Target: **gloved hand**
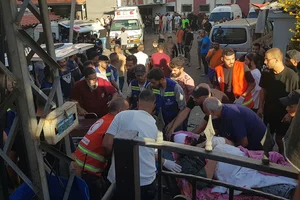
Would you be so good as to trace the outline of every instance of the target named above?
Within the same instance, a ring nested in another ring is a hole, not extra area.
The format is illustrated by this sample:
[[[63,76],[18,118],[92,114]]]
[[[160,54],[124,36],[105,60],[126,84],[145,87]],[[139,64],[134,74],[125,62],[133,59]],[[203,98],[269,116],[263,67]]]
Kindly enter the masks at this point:
[[[163,166],[169,170],[173,172],[179,173],[180,171],[181,173],[182,168],[181,166],[175,163],[175,161],[173,161],[165,159]]]
[[[234,101],[234,104],[242,105],[244,101],[245,98],[241,96],[239,98]]]

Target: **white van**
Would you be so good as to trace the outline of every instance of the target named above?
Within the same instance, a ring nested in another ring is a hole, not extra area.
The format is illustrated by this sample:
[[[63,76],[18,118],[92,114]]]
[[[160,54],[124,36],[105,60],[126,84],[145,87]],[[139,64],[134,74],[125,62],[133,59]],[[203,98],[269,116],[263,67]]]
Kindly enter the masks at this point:
[[[210,34],[210,38],[212,42],[216,42],[220,43],[221,48],[229,47],[236,51],[236,57],[238,58],[245,54],[249,53],[252,49],[252,45],[255,43],[259,43],[265,46],[271,46],[273,41],[273,26],[271,22],[267,21],[265,25],[264,33],[256,33],[255,30],[257,22],[257,18],[253,18],[249,19],[240,19],[229,21],[213,26]]]
[[[81,35],[85,34],[83,35],[90,34],[88,35],[98,34],[99,30],[103,30],[105,28],[98,22],[91,21],[85,20],[75,20],[73,29],[75,34],[74,33],[74,38],[76,39]],[[70,20],[63,20],[61,21],[55,22],[57,21],[51,22],[51,28],[53,36],[57,41],[62,41],[67,38],[68,38],[70,25]],[[43,29],[42,24],[38,24],[34,30],[34,39],[37,41],[43,31]]]
[[[121,34],[121,28],[124,27],[130,39],[128,39],[128,43],[127,48],[130,49],[136,47],[140,44],[143,44],[144,36],[144,26],[141,15],[140,16],[139,8],[136,6],[133,6],[129,7],[122,7],[118,8],[115,12],[115,15],[111,25],[110,34],[109,36],[111,48],[113,48],[115,44],[115,40],[117,36]]]
[[[229,20],[231,20],[237,18],[238,16],[242,18],[242,12],[240,6],[237,4],[233,4],[229,5],[224,5],[215,7],[211,12],[209,16],[209,20],[212,25],[214,25],[215,22],[219,22],[219,21],[224,19]]]
[[[248,14],[247,18],[258,18],[258,11],[257,13],[253,7],[251,7]]]

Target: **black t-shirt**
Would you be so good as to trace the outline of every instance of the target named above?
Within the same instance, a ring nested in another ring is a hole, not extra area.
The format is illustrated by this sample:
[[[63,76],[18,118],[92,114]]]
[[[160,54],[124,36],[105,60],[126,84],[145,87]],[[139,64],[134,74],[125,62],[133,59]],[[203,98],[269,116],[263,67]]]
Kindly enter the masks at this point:
[[[188,31],[185,35],[185,43],[183,44],[187,45],[191,45],[191,44],[194,39],[193,33],[189,32]]]
[[[231,103],[229,99],[226,94],[216,89],[211,89],[211,96],[216,98],[221,101],[221,102],[226,104]],[[190,97],[187,102],[187,106],[186,107],[192,110],[196,105],[193,99],[193,97]],[[204,118],[205,121],[208,121],[208,117],[207,114]],[[198,106],[201,108],[201,109],[203,113],[203,106],[202,104]]]
[[[260,81],[260,84],[259,84],[261,88],[265,89],[265,96],[264,115],[268,116],[279,117],[283,117],[286,112],[285,108],[281,103],[279,99],[279,98],[283,97],[288,96],[289,93],[299,88],[298,81],[299,79],[297,74],[292,70],[289,68],[285,67],[283,71],[282,72],[278,74],[273,74],[275,73],[271,70],[265,70],[262,74]]]
[[[107,30],[105,29],[101,30],[99,32],[99,38],[103,38],[106,37]]]
[[[224,92],[228,97],[232,104],[235,100],[235,97],[233,93],[232,79],[233,67],[227,68],[229,67],[223,67],[224,77]],[[245,78],[248,83],[252,83],[255,82],[255,81],[252,75],[250,70],[249,69],[245,64],[244,66],[244,70]],[[219,87],[219,83],[217,82],[218,78],[219,77],[216,77],[215,86]]]
[[[71,95],[72,86],[72,82],[73,78],[72,77],[71,71],[72,70],[68,69],[65,71],[59,71],[61,87],[64,99],[69,99],[70,95]]]

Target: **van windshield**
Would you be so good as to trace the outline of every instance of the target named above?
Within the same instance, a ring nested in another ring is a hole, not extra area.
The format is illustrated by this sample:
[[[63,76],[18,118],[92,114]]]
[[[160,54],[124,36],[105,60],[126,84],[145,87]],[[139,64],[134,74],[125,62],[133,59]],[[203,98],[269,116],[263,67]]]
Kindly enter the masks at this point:
[[[221,20],[226,19],[226,20],[231,19],[231,13],[229,12],[214,12],[216,13],[211,13],[209,17],[209,21],[214,22],[216,21],[217,22]]]
[[[139,30],[139,24],[137,20],[135,19],[130,19],[128,20],[114,20],[112,23],[111,27],[111,31],[120,31],[123,26],[126,30]]]
[[[212,40],[213,42],[217,42],[221,44],[241,44],[247,42],[247,36],[246,29],[244,28],[229,28],[217,27],[213,29],[212,36]]]

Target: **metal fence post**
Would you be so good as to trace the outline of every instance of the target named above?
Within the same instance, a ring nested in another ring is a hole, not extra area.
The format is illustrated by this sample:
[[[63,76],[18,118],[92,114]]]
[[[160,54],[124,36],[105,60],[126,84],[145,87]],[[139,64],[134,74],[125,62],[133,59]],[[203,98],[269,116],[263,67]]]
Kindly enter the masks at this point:
[[[129,199],[132,200],[140,200],[140,180],[139,157],[139,146],[135,143],[130,143],[127,141],[116,138],[114,140],[114,150],[115,166],[116,188],[116,199],[119,200]]]

